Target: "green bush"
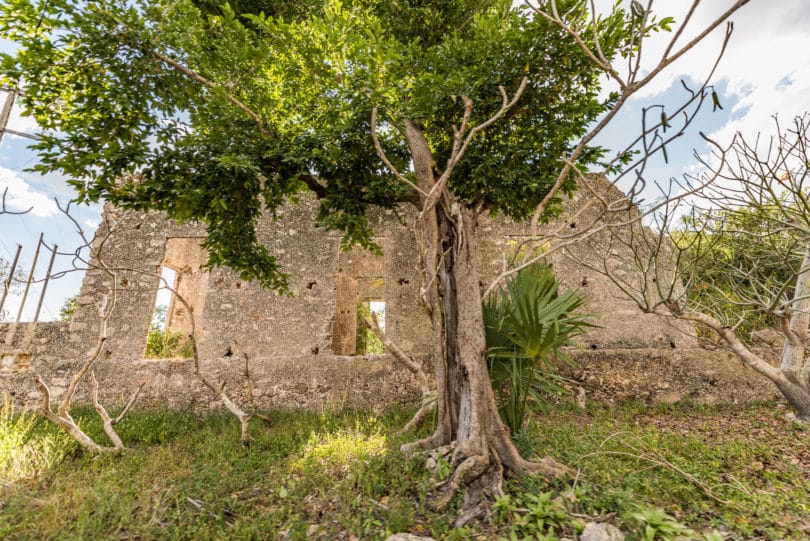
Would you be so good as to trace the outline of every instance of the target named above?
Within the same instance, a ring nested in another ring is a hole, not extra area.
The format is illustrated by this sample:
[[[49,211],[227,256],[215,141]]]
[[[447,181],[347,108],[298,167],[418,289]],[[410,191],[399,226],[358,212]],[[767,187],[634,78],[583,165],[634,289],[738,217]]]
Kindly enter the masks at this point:
[[[64,322],[68,322],[72,321],[77,305],[77,295],[73,295],[65,299],[65,300],[60,310],[60,320]]]
[[[789,208],[790,204],[783,201],[779,204],[706,211],[684,219],[684,228],[673,238],[681,253],[680,269],[688,290],[688,299],[691,306],[705,312],[734,327],[740,338],[748,339],[752,331],[776,327],[776,320],[762,309],[763,304],[779,305],[795,283],[801,265],[804,241],[796,232],[781,226],[783,206]],[[714,332],[699,327],[698,332],[704,337],[714,337]]]
[[[588,317],[571,313],[583,304],[584,298],[574,290],[559,292],[559,283],[549,265],[536,262],[507,278],[503,286],[482,306],[486,331],[487,359],[490,378],[498,400],[501,417],[514,436],[522,428],[529,399],[539,400],[543,394],[558,394],[563,390],[560,385],[561,377],[554,372],[552,364],[553,358],[571,363],[570,359],[560,348],[571,344],[571,339],[593,326],[587,321]]]
[[[163,329],[153,325],[150,329],[147,336],[147,343],[145,355],[146,358],[191,358],[193,355],[193,348],[191,342],[188,337],[181,332],[169,329]]]

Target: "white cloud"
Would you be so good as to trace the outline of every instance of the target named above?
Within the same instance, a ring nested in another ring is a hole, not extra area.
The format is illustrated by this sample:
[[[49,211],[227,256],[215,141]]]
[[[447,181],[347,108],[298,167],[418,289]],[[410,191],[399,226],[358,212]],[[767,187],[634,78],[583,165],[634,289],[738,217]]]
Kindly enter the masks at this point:
[[[787,123],[795,116],[810,108],[810,43],[806,31],[810,23],[810,7],[805,0],[781,0],[777,3],[755,0],[744,6],[731,17],[734,28],[729,44],[713,78],[713,83],[726,82],[726,98],[735,103],[730,121],[709,135],[724,144],[729,142],[737,131],[752,139],[759,132],[772,133],[772,115],[778,114],[782,122]],[[659,80],[643,91],[645,96],[654,96],[667,90],[677,79],[689,77],[695,80],[703,80],[709,72],[721,46],[724,29],[723,24],[701,44],[668,69]],[[679,42],[684,43],[732,4],[730,0],[703,3],[695,13],[691,31],[687,31]],[[656,11],[667,15],[672,9],[677,20],[683,20],[683,13],[677,14],[692,2],[661,2]],[[662,50],[667,34],[660,34],[650,48],[650,52]]]
[[[100,223],[100,218],[95,218],[97,219],[87,219],[83,220],[83,224],[88,230],[93,231],[97,228]]]
[[[50,217],[56,215],[58,210],[53,200],[44,192],[38,191],[34,189],[14,171],[0,166],[0,196],[7,189],[5,202],[8,209],[14,211],[23,211],[31,208],[30,214],[34,216],[45,217]]]

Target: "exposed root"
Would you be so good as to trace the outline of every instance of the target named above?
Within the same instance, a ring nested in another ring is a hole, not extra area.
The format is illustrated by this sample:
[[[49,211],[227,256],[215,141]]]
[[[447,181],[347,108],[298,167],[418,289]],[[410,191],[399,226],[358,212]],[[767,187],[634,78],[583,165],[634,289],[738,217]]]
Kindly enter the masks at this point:
[[[471,483],[465,491],[462,512],[454,522],[454,527],[462,527],[468,523],[485,515],[489,512],[491,504],[495,499],[504,495],[503,486],[504,471],[500,462],[496,462],[485,472]]]
[[[421,407],[412,418],[401,430],[396,433],[400,435],[405,434],[421,426],[424,422],[435,410],[435,394],[432,401],[423,404]]]
[[[550,456],[547,456],[535,461],[523,460],[523,464],[518,473],[523,473],[523,472],[542,475],[551,480],[574,475],[575,470],[559,462]]]
[[[420,450],[435,449],[446,444],[445,438],[443,436],[438,430],[428,437],[401,445],[400,450],[406,454],[411,454]]]
[[[455,441],[445,445],[437,445],[438,437],[435,433],[433,436],[409,445],[414,448],[433,448],[427,454],[426,467],[437,477],[449,466],[453,469],[447,479],[433,485],[436,492],[430,504],[432,508],[438,511],[445,510],[459,492],[463,490],[463,504],[461,513],[454,522],[454,527],[460,527],[485,515],[494,501],[503,495],[503,481],[506,470],[513,474],[541,474],[550,481],[557,478],[574,475],[574,470],[549,457],[534,461],[525,460],[516,454],[504,456],[499,455],[497,442],[481,452],[467,440],[467,445],[458,446]]]
[[[432,504],[435,510],[440,511],[446,509],[452,499],[462,486],[469,485],[474,480],[478,479],[490,466],[490,460],[488,454],[480,454],[465,458],[455,469],[448,480],[441,483],[437,488],[441,487],[440,492]]]
[[[503,496],[503,487],[504,469],[496,453],[492,450],[465,456],[464,451],[453,443],[443,446],[429,453],[427,466],[435,475],[440,472],[442,461],[446,465],[449,460],[457,465],[447,479],[435,485],[436,493],[430,505],[437,511],[445,510],[459,492],[463,490],[463,505],[461,513],[454,522],[454,527],[460,527],[487,514],[492,503],[497,498]]]

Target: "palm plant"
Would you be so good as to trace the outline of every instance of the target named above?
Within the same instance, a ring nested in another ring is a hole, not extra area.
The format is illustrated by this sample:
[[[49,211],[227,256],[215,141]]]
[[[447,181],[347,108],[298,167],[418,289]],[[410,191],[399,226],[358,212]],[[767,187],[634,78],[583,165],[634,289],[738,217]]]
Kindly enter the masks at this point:
[[[544,395],[560,393],[563,389],[560,384],[563,378],[554,372],[552,359],[573,363],[561,348],[571,344],[572,338],[585,332],[592,324],[588,322],[588,316],[571,313],[584,303],[584,299],[578,292],[571,290],[559,292],[559,284],[550,265],[537,262],[508,277],[497,293],[492,295],[482,308],[486,330],[487,360],[491,382],[498,401],[500,415],[513,434],[517,434],[523,426],[526,410],[530,400],[537,401]]]

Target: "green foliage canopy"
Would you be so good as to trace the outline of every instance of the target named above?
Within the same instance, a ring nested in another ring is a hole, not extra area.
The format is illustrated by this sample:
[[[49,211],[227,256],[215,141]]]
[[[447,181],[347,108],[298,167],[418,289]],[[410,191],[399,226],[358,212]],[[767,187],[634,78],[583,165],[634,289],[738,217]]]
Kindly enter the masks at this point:
[[[16,53],[2,55],[0,66],[6,84],[24,84],[23,106],[43,128],[43,137],[33,145],[42,160],[35,170],[64,172],[83,200],[105,199],[128,208],[162,210],[176,220],[200,220],[208,225],[207,248],[212,266],[225,264],[268,287],[283,290],[288,282],[274,257],[258,241],[254,226],[262,211],[275,212],[281,204],[307,188],[320,198],[319,225],[345,232],[344,242],[374,248],[365,212],[370,205],[389,208],[416,195],[384,166],[371,141],[371,109],[379,109],[379,138],[391,162],[408,176],[410,157],[402,132],[406,119],[420,123],[441,168],[453,146],[453,126],[461,123],[464,95],[473,102],[471,124],[481,123],[502,106],[501,86],[511,95],[525,76],[529,85],[516,106],[476,138],[452,176],[449,187],[462,203],[524,219],[532,211],[556,179],[561,161],[588,124],[613,104],[598,100],[600,72],[565,31],[506,0],[437,1],[359,0],[233,2],[232,7],[218,0],[135,2],[120,0],[5,0],[0,11],[0,36],[20,44]],[[602,50],[609,59],[628,50],[632,15],[618,8],[598,21]],[[561,11],[581,12],[581,25],[589,25],[583,0],[558,1]],[[579,158],[583,168],[602,154],[595,147]],[[563,193],[575,189],[573,178],[565,183]]]

